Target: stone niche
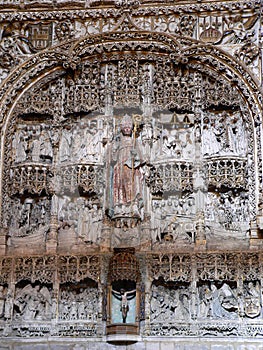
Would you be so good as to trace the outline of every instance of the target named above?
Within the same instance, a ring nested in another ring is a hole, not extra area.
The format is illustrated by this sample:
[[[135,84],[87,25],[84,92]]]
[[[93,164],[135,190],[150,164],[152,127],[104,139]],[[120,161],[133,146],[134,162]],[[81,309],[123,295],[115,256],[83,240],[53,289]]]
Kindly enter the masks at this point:
[[[140,339],[139,335],[140,315],[141,315],[140,308],[142,306],[140,302],[142,298],[141,291],[141,279],[138,262],[134,254],[136,250],[129,248],[131,249],[115,249],[115,255],[111,258],[108,279],[108,286],[107,329],[107,341],[110,342],[117,343],[125,341],[130,342],[138,341]]]

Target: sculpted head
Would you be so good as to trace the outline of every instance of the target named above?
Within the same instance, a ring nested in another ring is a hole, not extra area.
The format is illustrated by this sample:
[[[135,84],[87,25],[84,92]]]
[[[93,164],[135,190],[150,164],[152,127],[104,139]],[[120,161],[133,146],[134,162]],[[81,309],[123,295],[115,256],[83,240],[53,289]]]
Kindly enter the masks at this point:
[[[132,117],[126,114],[126,115],[123,116],[121,123],[121,130],[123,135],[130,136],[132,132],[133,126],[133,122]]]

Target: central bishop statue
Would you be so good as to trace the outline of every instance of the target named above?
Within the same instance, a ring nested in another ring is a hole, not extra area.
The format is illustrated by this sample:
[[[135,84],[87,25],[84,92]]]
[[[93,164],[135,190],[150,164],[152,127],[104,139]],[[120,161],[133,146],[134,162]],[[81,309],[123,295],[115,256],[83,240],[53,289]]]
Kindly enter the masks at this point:
[[[112,146],[110,156],[111,160],[110,167],[109,212],[110,218],[118,221],[120,228],[124,222],[133,225],[135,221],[133,220],[142,220],[143,199],[142,194],[143,175],[142,170],[143,163],[140,150],[136,138],[136,125],[134,125],[132,117],[125,114],[120,123],[120,134],[116,136]]]

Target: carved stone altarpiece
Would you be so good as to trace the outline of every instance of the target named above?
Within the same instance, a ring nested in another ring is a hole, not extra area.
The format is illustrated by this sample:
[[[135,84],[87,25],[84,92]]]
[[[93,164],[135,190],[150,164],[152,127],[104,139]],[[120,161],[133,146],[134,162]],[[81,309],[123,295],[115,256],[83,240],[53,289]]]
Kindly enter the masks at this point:
[[[41,8],[30,1],[9,0],[0,12],[0,73],[1,143],[0,226],[0,335],[7,339],[75,338],[106,339],[110,342],[129,341],[159,337],[263,337],[262,305],[263,276],[262,265],[263,196],[262,189],[262,41],[260,11],[260,1],[176,1],[102,1],[44,1]]]

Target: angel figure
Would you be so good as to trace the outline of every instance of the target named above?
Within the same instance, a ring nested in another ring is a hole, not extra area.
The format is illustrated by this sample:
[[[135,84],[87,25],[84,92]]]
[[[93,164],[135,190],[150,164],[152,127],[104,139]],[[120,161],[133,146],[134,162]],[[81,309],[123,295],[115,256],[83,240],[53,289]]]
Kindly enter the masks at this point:
[[[123,323],[126,323],[127,315],[129,310],[129,306],[128,301],[132,299],[136,296],[136,289],[129,291],[124,290],[126,289],[120,289],[120,292],[113,290],[112,289],[112,294],[119,300],[121,301],[120,306],[120,310],[122,314]]]

